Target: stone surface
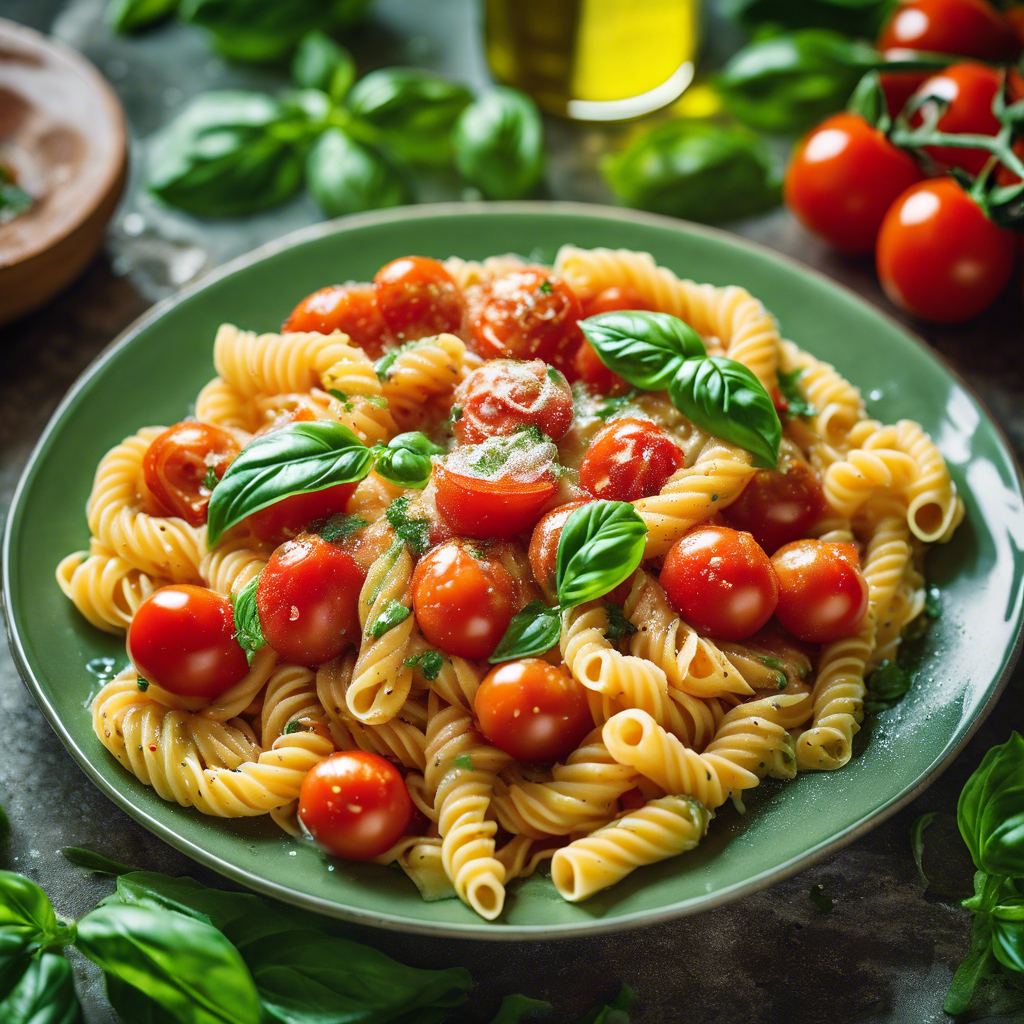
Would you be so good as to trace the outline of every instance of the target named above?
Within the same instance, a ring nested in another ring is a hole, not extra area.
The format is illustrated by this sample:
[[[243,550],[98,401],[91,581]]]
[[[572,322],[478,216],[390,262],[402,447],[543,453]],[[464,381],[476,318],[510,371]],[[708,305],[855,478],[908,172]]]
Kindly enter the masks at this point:
[[[909,836],[914,819],[926,810],[953,811],[960,788],[989,746],[1024,728],[1023,687],[1019,671],[994,712],[950,769],[915,802],[853,845],[797,876],[717,911],[647,929],[584,940],[511,944],[440,940],[355,928],[350,933],[410,963],[425,966],[465,965],[479,982],[470,1006],[451,1019],[462,1024],[489,1021],[503,994],[517,990],[553,1001],[556,1021],[575,1019],[599,996],[612,996],[619,981],[631,983],[642,1000],[634,1024],[715,1024],[719,1022],[833,1024],[838,1021],[922,1024],[949,1020],[940,1008],[953,971],[967,951],[970,927],[967,913],[922,888],[910,853]],[[50,307],[2,331],[0,346],[0,506],[5,512],[22,466],[57,401],[97,353],[150,304],[232,256],[319,218],[314,205],[303,197],[276,211],[239,220],[202,222],[158,208],[137,188],[148,136],[195,91],[227,85],[278,88],[284,80],[273,71],[232,67],[211,54],[198,30],[174,23],[133,40],[113,39],[101,21],[101,0],[1,0],[0,14],[54,33],[92,58],[118,89],[131,121],[134,167],[131,190],[114,220],[106,255]],[[15,828],[0,846],[0,863],[31,875],[50,893],[60,913],[78,917],[109,890],[109,883],[73,869],[57,852],[65,845],[88,845],[126,863],[226,884],[143,830],[96,791],[59,743],[27,693],[6,649],[0,651],[0,795]],[[468,0],[376,0],[373,23],[352,40],[362,68],[409,62],[448,71],[478,86],[487,78],[478,40],[477,6]],[[911,324],[972,383],[1020,452],[1023,442],[1020,290],[1016,287],[993,310],[964,327],[934,329]],[[548,122],[550,198],[608,200],[594,163],[624,132]],[[731,227],[818,269],[886,308],[868,260],[848,260],[829,252],[782,211]],[[87,1024],[113,1022],[96,972],[80,961],[77,966]],[[441,177],[423,184],[420,199],[459,198],[458,183]],[[819,884],[835,906],[825,914],[809,898]],[[710,50],[728,45],[728,35],[712,20]]]

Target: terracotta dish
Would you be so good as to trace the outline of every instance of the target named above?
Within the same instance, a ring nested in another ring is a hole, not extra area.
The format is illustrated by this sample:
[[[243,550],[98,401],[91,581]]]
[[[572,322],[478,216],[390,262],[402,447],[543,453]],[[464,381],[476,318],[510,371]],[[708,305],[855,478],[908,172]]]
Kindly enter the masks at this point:
[[[31,206],[5,222],[0,216],[0,325],[40,306],[66,286],[84,269],[96,252],[124,185],[127,163],[126,131],[123,111],[115,94],[93,65],[75,51],[28,28],[0,18],[0,165],[6,177],[31,198]]]

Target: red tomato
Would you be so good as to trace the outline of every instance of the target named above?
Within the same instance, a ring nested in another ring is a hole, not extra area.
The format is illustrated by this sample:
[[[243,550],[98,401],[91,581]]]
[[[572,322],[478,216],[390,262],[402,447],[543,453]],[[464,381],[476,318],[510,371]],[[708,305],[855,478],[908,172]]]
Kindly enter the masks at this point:
[[[1012,61],[1020,47],[1012,27],[1005,17],[984,0],[910,0],[899,5],[883,27],[876,45],[888,57],[891,50],[918,50],[969,57],[996,62]]]
[[[650,421],[624,416],[613,421],[595,434],[579,466],[580,484],[598,499],[633,501],[660,492],[666,481],[683,465],[684,455],[682,450],[663,429]]]
[[[489,437],[511,434],[525,426],[534,426],[556,441],[562,438],[572,424],[574,414],[572,393],[567,380],[561,372],[539,360],[520,362],[512,360],[490,360],[470,375],[457,390],[453,403],[462,413],[452,426],[456,437],[461,444],[477,444]]]
[[[992,110],[993,101],[1002,84],[1003,71],[990,66],[974,63],[961,63],[946,68],[943,72],[928,79],[921,87],[917,95],[948,101],[948,105],[936,124],[939,130],[948,133],[996,136],[1001,127]],[[960,167],[974,175],[979,175],[991,155],[982,148],[926,147],[926,152],[939,164],[946,167]],[[915,125],[920,125],[931,104],[926,101],[923,107],[910,121]]]
[[[366,574],[349,553],[311,533],[283,544],[274,552],[260,576],[255,597],[263,636],[283,659],[303,665],[318,665],[333,658],[359,639],[358,598]]]
[[[588,340],[584,339],[577,350],[574,362],[575,379],[581,380],[595,391],[604,394],[616,394],[628,390],[630,384],[606,367]],[[612,286],[601,291],[586,303],[583,312],[584,318],[607,312],[623,310],[646,310],[650,307],[632,286]]]
[[[495,746],[522,762],[548,763],[565,759],[594,727],[585,689],[563,666],[556,666],[537,658],[528,658],[504,663],[495,668],[483,679],[476,693],[474,708],[481,732]]]
[[[880,82],[886,101],[887,110],[891,117],[895,118],[902,110],[908,100],[928,78],[927,73],[913,72],[880,72],[879,76]],[[901,51],[893,51],[892,59],[896,59]]]
[[[749,532],[765,552],[770,552],[806,534],[809,528],[825,514],[826,506],[820,482],[812,469],[804,463],[791,458],[783,461],[780,470],[759,470],[744,489],[739,498],[723,511],[722,515],[728,525],[737,530]]]
[[[140,605],[131,622],[127,638],[127,653],[141,676],[177,696],[213,700],[243,678],[248,673],[248,663],[245,653],[236,641],[233,610],[229,599],[203,587],[185,584],[161,587]]]
[[[769,620],[778,602],[779,590],[771,562],[750,534],[719,526],[707,525],[690,530],[670,550],[666,557],[660,581],[670,601],[686,621],[716,639],[738,641],[750,636]]]
[[[352,861],[368,861],[380,856],[404,835],[412,817],[413,805],[403,778],[395,766],[379,755],[359,750],[336,752],[315,765],[305,776],[299,794],[298,818],[307,833],[327,853]]]
[[[860,570],[854,545],[829,543],[806,538],[786,545],[777,551],[771,560],[779,585],[779,598],[775,613],[784,628],[800,640],[813,643],[828,643],[854,634],[860,626],[868,606],[868,586]]]
[[[343,483],[317,491],[290,496],[250,515],[248,521],[254,533],[268,544],[279,545],[298,536],[312,523],[345,511],[349,500],[356,487],[357,483]]]
[[[958,322],[972,317],[993,302],[1012,274],[1016,247],[1015,233],[994,225],[952,178],[936,178],[914,185],[899,197],[887,213],[879,233],[876,252],[876,267],[882,287],[892,302],[908,312],[933,322]]]
[[[379,358],[392,340],[386,324],[381,314],[373,286],[366,284],[331,285],[312,293],[298,304],[283,324],[282,332],[310,332],[328,334],[338,330],[344,333],[372,359]]]
[[[806,136],[796,147],[785,176],[785,201],[804,226],[844,252],[867,253],[873,250],[878,231],[887,210],[894,200],[911,185],[923,178],[922,173],[911,156],[891,144],[883,133],[870,125],[858,115],[841,113],[828,118]]]
[[[475,549],[469,541],[451,540],[433,549],[418,562],[411,583],[413,606],[417,624],[428,642],[452,655],[473,659],[485,658],[492,654],[516,612],[515,581],[500,562]]]
[[[143,461],[143,476],[154,514],[184,518],[191,526],[199,526],[206,522],[211,490],[206,481],[211,468],[218,481],[241,448],[231,435],[218,427],[194,421],[183,421],[165,430],[150,443]]]
[[[631,286],[613,286],[603,289],[584,304],[583,317],[589,317],[602,313],[623,310],[647,310],[651,307],[645,302],[636,289]]]
[[[486,286],[470,326],[477,351],[487,358],[541,359],[564,370],[571,368],[573,356],[583,336],[577,324],[583,313],[578,298],[565,282],[544,267],[527,267],[496,278]]]
[[[590,499],[585,499],[568,503],[546,514],[534,528],[528,551],[528,556],[536,581],[547,596],[553,599],[555,595],[555,582],[557,550],[563,528],[570,515],[577,509],[588,503]]]
[[[382,266],[373,279],[380,311],[389,328],[402,340],[420,338],[458,330],[462,323],[464,305],[462,296],[454,280],[442,264],[436,260],[417,256],[406,256]]]

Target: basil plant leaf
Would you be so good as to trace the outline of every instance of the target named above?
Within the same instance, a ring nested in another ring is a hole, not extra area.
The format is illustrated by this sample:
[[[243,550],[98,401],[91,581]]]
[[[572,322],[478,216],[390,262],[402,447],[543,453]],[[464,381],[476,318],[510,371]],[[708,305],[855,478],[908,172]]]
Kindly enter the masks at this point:
[[[114,31],[127,34],[142,30],[174,13],[178,8],[180,0],[113,0],[108,6],[105,14],[107,22]]]
[[[976,866],[993,875],[1024,876],[1024,737],[1015,731],[1005,743],[991,748],[961,791],[957,809],[958,825]]]
[[[240,590],[232,596],[233,614],[236,640],[246,654],[247,659],[251,663],[254,653],[267,643],[263,634],[257,608],[256,597],[260,577],[258,573]]]
[[[369,473],[373,462],[372,453],[350,429],[333,421],[295,422],[252,440],[231,463],[211,495],[208,511],[208,544],[215,545],[225,531],[249,515],[293,494],[314,492],[339,484],[361,480]]]
[[[496,1015],[489,1024],[521,1024],[525,1021],[532,1020],[545,1016],[553,1010],[553,1006],[546,1001],[534,999],[518,993],[505,996]]]
[[[430,479],[433,467],[431,456],[444,454],[444,448],[431,442],[422,432],[408,432],[396,436],[385,446],[376,445],[373,450],[376,458],[375,471],[383,478],[399,486],[418,489],[426,487]]]
[[[158,1002],[163,1008],[184,1024],[259,1024],[261,1017],[260,1001],[253,980],[238,950],[213,925],[173,912],[113,903],[97,908],[79,922],[76,947],[106,972]]]
[[[28,962],[28,967],[14,986],[0,1001],[0,1020],[7,1024],[80,1024],[81,1010],[74,986],[71,966],[62,954],[46,953]]]
[[[1010,900],[994,908],[991,915],[992,949],[997,960],[1006,967],[1014,971],[1024,973],[1024,897],[1018,897]]]
[[[628,502],[597,500],[576,509],[565,522],[558,544],[555,575],[557,595],[561,608],[569,608],[603,596],[631,576],[643,559],[647,530],[646,524],[634,506]]]
[[[356,66],[352,53],[318,29],[307,33],[300,42],[292,59],[291,70],[292,77],[296,84],[303,88],[320,90],[336,102],[340,102],[349,91],[356,78]]]
[[[711,357],[701,360],[686,360],[681,366],[676,376],[668,385],[669,396],[678,409],[688,418],[707,431],[750,452],[758,468],[777,468],[782,431],[781,423],[770,396],[752,371],[741,363],[722,357]]]
[[[420,70],[408,68],[386,68],[369,73],[357,82],[349,94],[347,104],[353,116],[372,126],[390,149],[409,162],[444,166],[451,157],[450,133],[457,118],[472,99],[472,95],[466,87]]]
[[[452,137],[456,170],[471,184],[477,187],[489,199],[498,200],[522,198],[534,190],[543,175],[544,169],[543,127],[539,110],[531,99],[517,90],[499,87],[485,93],[464,110],[456,123]]]
[[[104,976],[107,998],[122,1021],[129,1021],[133,1024],[178,1024],[178,1018],[150,997],[112,974],[106,972]]]
[[[678,318],[665,313],[638,311],[616,311],[596,315],[580,321],[582,331],[604,364],[636,387],[651,391],[665,389],[685,359],[705,356],[706,352],[702,339],[690,326]]]
[[[894,6],[893,0],[801,0],[798,5],[789,0],[723,0],[719,8],[723,14],[750,29],[768,23],[790,29],[813,27],[833,29],[847,35],[864,38],[874,38]]]
[[[31,942],[43,944],[60,933],[61,927],[48,897],[39,886],[24,876],[8,871],[0,871],[0,928],[13,930]]]
[[[69,862],[92,872],[116,877],[133,872],[135,869],[87,848],[73,847],[62,848],[61,853]]]
[[[498,663],[518,658],[542,655],[558,643],[561,631],[560,609],[549,607],[538,599],[527,604],[512,620],[501,640],[489,659],[491,663]]]
[[[271,97],[260,93],[225,90],[201,94],[160,133],[150,153],[147,181],[150,190],[165,202],[200,216],[236,216],[282,203],[299,188],[304,175],[303,114]]]
[[[314,199],[327,216],[332,217],[370,210],[393,207],[409,202],[411,196],[408,182],[403,172],[379,151],[354,139],[343,129],[336,127],[326,130],[311,148],[306,164],[307,183]]]

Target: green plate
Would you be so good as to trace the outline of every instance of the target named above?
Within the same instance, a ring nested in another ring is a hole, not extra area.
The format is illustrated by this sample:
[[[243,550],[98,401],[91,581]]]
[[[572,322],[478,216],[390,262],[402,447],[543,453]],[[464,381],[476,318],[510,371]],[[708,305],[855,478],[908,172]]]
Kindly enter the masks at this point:
[[[479,938],[541,938],[615,930],[703,910],[734,899],[792,874],[869,830],[922,790],[952,760],[993,705],[1016,656],[1021,622],[1024,530],[1020,473],[998,428],[964,385],[919,341],[849,292],[779,255],[724,234],[666,219],[578,204],[431,205],[370,214],[303,230],[235,262],[144,316],[97,360],[62,402],[34,452],[13,501],[4,546],[4,589],[12,645],[29,687],[73,757],[109,797],[151,831],[197,860],[254,889],[338,917],[402,930]],[[680,275],[720,285],[738,283],[762,299],[778,318],[785,336],[834,364],[864,391],[872,415],[886,421],[913,417],[933,434],[966,500],[966,519],[950,545],[934,549],[928,563],[929,580],[941,588],[942,614],[928,635],[926,664],[902,704],[868,721],[855,759],[839,772],[802,775],[786,786],[769,782],[748,795],[746,815],[723,807],[705,842],[694,853],[645,869],[582,905],[564,903],[545,876],[512,883],[502,920],[486,923],[456,900],[426,903],[398,869],[326,861],[312,846],[286,838],[266,820],[219,820],[164,802],[120,767],[94,737],[86,706],[98,683],[85,664],[99,655],[126,661],[123,643],[91,628],[62,595],[53,579],[57,561],[89,540],[84,511],[94,467],[107,449],[144,424],[176,422],[211,375],[213,333],[224,320],[261,331],[274,330],[301,296],[334,281],[368,280],[381,264],[405,253],[473,258],[513,251],[549,261],[564,242],[645,250]]]

